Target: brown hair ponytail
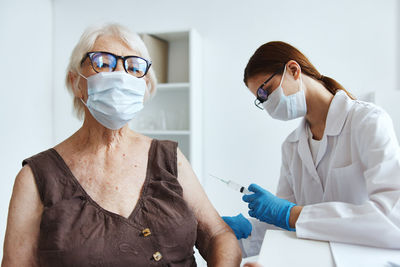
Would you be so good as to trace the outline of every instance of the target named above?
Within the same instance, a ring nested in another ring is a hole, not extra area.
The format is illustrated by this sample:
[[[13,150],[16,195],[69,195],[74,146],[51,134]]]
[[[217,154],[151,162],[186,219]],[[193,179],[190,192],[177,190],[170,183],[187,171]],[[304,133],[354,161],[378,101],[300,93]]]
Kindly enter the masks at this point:
[[[339,83],[335,80],[329,77],[320,74],[307,58],[307,57],[294,47],[284,42],[278,41],[272,41],[274,42],[269,42],[259,47],[251,57],[244,71],[244,82],[246,85],[249,78],[259,74],[274,73],[282,69],[283,72],[283,67],[288,61],[293,60],[297,62],[300,65],[302,73],[318,81],[328,90],[334,95],[339,90],[343,90],[350,98],[354,99],[354,97]]]

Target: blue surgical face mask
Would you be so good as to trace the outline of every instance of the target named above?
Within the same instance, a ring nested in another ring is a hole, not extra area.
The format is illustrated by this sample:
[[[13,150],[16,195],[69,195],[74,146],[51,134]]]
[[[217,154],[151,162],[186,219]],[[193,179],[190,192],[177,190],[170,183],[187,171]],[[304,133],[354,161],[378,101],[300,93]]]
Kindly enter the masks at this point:
[[[283,80],[286,70],[286,65],[280,83],[280,84],[268,97],[267,101],[262,104],[264,108],[269,114],[272,118],[286,121],[294,119],[305,116],[307,112],[306,100],[302,84],[302,80],[300,76],[300,87],[299,91],[294,94],[286,96],[283,91],[282,84]]]
[[[141,78],[137,78],[124,72],[101,72],[87,78],[80,74],[81,76],[87,80],[88,94],[88,98],[86,103],[81,99],[95,119],[105,127],[112,130],[116,130],[121,128],[132,119],[134,118],[135,114],[143,108],[143,102],[147,86],[145,80]]]

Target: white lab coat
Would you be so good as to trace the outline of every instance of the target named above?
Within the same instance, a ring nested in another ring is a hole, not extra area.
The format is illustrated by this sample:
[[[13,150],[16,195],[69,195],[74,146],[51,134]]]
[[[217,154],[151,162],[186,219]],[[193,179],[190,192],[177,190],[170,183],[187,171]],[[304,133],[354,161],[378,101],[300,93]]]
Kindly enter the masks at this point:
[[[289,135],[282,146],[282,164],[280,178],[277,191],[277,196],[288,200],[304,207],[296,223],[296,231],[297,237],[302,238],[349,243],[387,248],[400,249],[400,150],[391,119],[385,111],[373,104],[350,99],[344,91],[338,91],[334,97],[329,108],[324,135],[314,164],[308,142],[307,123],[304,119],[298,128]],[[244,255],[249,256],[258,254],[260,248],[254,244],[263,240],[252,234],[249,240],[240,240]],[[267,226],[253,221],[252,222],[255,232],[265,232]],[[321,182],[323,178],[325,186]]]

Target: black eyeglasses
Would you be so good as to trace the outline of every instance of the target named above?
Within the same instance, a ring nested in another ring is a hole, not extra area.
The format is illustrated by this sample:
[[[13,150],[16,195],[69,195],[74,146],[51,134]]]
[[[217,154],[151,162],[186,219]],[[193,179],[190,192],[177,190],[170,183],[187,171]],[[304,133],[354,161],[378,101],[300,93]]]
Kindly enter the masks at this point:
[[[94,71],[98,73],[101,72],[114,72],[117,66],[118,59],[122,59],[124,69],[127,73],[132,75],[138,78],[141,78],[146,75],[152,63],[152,62],[141,57],[135,56],[118,56],[108,52],[96,51],[94,52],[89,52],[85,55],[81,61],[81,66],[86,59],[86,58],[90,58],[91,65]]]
[[[278,71],[273,74],[265,81],[261,84],[257,90],[256,94],[257,96],[254,102],[254,103],[259,109],[263,110],[263,108],[261,104],[265,102],[268,98],[269,93],[264,87],[273,77],[281,72],[279,69]],[[285,63],[284,68],[286,65]]]

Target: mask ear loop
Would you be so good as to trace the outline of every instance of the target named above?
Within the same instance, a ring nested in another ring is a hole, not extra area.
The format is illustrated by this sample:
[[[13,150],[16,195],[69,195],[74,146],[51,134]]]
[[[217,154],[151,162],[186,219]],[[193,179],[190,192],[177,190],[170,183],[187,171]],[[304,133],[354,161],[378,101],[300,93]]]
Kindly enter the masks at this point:
[[[284,76],[286,72],[286,66],[285,64],[284,69],[280,83],[279,87],[280,85],[280,88],[283,82]]]
[[[300,73],[300,78],[299,76],[300,80],[300,90],[298,91],[304,90],[302,80],[302,73]]]
[[[286,72],[286,67],[287,67],[285,64],[283,75],[282,73],[282,78],[279,86],[281,87],[281,86],[283,82],[284,76]],[[299,76],[300,80],[300,87],[299,91],[301,91],[303,89],[302,78],[301,76],[302,72],[300,72],[300,78]]]
[[[300,69],[300,75],[299,73],[300,84],[299,93],[302,89],[303,90],[302,75],[301,66]]]
[[[80,76],[86,80],[87,80],[87,77],[86,77],[79,72],[78,71],[79,76]],[[80,98],[81,102],[87,107],[87,105],[82,98]]]
[[[86,77],[79,72],[77,73],[82,77],[87,80],[87,77]]]

